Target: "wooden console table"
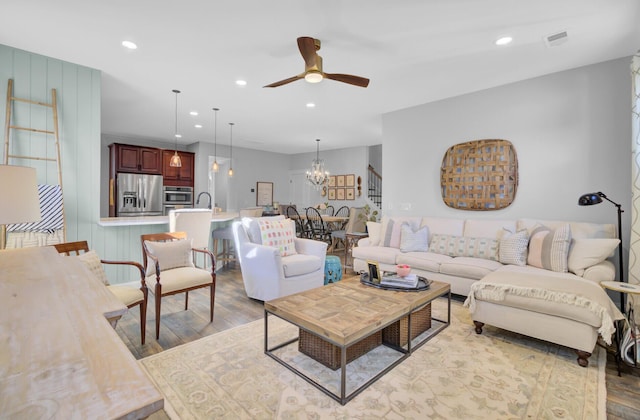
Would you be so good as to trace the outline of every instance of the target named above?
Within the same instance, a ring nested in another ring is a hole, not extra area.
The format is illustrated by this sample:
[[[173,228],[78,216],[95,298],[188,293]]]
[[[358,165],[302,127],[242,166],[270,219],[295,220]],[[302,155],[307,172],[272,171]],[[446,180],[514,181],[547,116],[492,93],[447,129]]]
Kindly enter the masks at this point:
[[[0,251],[0,340],[3,344],[0,353],[0,417],[25,418],[36,416],[40,418],[143,418],[164,407],[163,397],[138,365],[135,359],[107,320],[117,320],[127,309],[76,259],[59,255],[52,246]]]

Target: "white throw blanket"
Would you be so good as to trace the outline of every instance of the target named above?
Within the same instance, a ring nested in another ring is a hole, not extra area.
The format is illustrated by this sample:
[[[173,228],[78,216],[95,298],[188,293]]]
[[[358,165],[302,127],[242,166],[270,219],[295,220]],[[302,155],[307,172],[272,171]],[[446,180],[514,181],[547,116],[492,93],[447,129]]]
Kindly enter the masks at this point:
[[[475,313],[476,305],[476,299],[497,302],[504,301],[506,294],[510,294],[535,299],[539,299],[584,308],[597,316],[601,321],[598,332],[607,344],[611,344],[611,337],[615,330],[614,319],[623,319],[624,317],[601,287],[593,282],[579,278],[560,278],[553,276],[544,276],[528,273],[495,272],[488,275],[481,280],[473,284],[464,305],[468,307],[471,313]]]

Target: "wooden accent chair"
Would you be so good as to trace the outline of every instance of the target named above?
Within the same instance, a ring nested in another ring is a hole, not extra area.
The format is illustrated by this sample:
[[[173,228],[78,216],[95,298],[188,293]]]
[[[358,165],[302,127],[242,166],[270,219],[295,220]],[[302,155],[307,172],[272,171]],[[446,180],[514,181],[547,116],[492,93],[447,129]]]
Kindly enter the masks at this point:
[[[215,269],[215,260],[213,255],[209,250],[192,248],[192,241],[187,239],[186,232],[168,232],[164,233],[142,234],[141,239],[143,260],[148,282],[152,282],[155,276],[155,287],[150,289],[155,297],[155,307],[156,339],[160,338],[159,334],[162,297],[185,292],[185,310],[188,310],[188,292],[195,289],[209,287],[210,291],[210,321],[213,322],[216,278]],[[193,266],[193,251],[201,253],[210,258],[210,269],[201,269]]]
[[[121,302],[129,308],[139,305],[141,330],[141,344],[145,345],[146,325],[146,314],[148,298],[148,289],[145,280],[145,274],[143,266],[137,262],[131,261],[113,261],[101,260],[94,251],[90,251],[87,241],[77,241],[58,244],[53,245],[59,253],[69,256],[77,256],[86,264],[90,271],[94,273]],[[140,277],[140,289],[129,285],[110,285],[100,263],[105,264],[114,264],[134,266],[138,269]]]

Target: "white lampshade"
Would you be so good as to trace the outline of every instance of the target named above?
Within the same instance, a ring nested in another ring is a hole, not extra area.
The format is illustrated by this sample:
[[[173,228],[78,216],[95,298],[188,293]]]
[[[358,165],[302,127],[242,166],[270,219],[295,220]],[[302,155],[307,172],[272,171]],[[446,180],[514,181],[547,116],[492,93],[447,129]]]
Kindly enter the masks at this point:
[[[32,222],[39,221],[41,217],[37,184],[37,177],[35,168],[6,165],[0,165],[0,197],[1,201],[0,208],[0,224],[8,224]]]

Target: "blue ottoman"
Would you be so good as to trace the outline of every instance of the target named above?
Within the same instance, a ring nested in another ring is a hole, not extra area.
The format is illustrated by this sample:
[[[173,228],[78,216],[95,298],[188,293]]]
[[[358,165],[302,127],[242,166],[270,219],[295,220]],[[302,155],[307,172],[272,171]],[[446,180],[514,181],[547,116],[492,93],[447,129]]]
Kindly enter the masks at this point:
[[[324,277],[324,284],[333,283],[342,280],[342,267],[340,258],[337,256],[326,256],[325,262]]]

